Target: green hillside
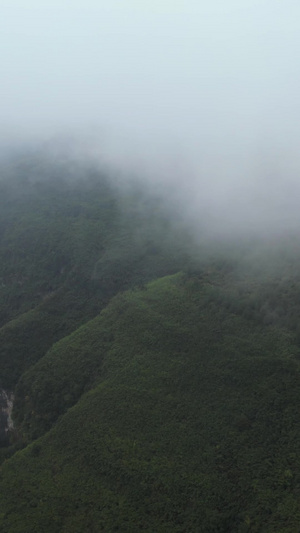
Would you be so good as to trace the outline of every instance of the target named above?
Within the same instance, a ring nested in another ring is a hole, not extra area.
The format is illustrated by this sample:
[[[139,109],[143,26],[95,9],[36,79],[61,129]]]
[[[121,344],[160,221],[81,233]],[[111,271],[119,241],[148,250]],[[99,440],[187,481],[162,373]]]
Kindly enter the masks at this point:
[[[300,374],[294,347],[289,336],[270,328],[263,328],[226,311],[215,300],[211,288],[198,279],[189,279],[181,274],[157,280],[145,288],[116,297],[99,316],[60,342],[21,379],[19,392],[29,400],[19,408],[18,420],[25,430],[42,434],[58,419],[53,428],[3,465],[1,482],[3,531],[156,531],[247,531],[250,523],[253,531],[260,531],[261,521],[265,524],[265,531],[273,531],[278,520],[286,527],[295,526],[298,515],[290,516],[290,508],[298,506],[296,488],[298,483]]]
[[[257,244],[197,244],[177,216],[170,218],[168,204],[136,183],[124,187],[93,168],[34,157],[3,167],[0,228],[1,286],[0,370],[1,388],[14,393],[13,428],[0,450],[0,531],[4,533],[56,533],[115,532],[238,532],[297,533],[300,527],[300,364],[299,325],[300,307],[299,246],[296,238],[283,245],[271,240]]]
[[[3,169],[2,188],[0,198],[0,316],[0,360],[1,368],[0,385],[9,388],[14,387],[21,374],[41,357],[54,342],[75,330],[80,324],[97,315],[113,296],[120,291],[180,269],[189,262],[189,247],[190,239],[186,240],[186,232],[172,227],[158,198],[148,196],[136,185],[124,187],[118,186],[99,171],[81,166],[75,169],[67,162],[55,162],[46,158],[30,158]]]

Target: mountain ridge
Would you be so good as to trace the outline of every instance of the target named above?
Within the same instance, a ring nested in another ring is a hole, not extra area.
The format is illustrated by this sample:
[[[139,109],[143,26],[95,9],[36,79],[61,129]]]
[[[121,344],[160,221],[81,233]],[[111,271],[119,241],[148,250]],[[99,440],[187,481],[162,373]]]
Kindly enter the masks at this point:
[[[179,212],[171,214],[171,205],[134,182],[123,187],[93,168],[70,166],[41,157],[28,159],[3,170],[0,203],[0,294],[0,377],[2,390],[14,394],[13,429],[0,449],[0,527],[4,533],[112,531],[186,532],[296,532],[299,523],[300,351],[299,339],[300,285],[298,270],[299,242],[293,236],[288,243],[243,242],[211,243],[186,227]]]

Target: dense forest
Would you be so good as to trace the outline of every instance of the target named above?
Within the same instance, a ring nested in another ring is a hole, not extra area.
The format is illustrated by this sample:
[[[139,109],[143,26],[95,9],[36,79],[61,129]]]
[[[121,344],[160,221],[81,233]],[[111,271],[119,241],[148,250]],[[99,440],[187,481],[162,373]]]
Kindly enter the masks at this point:
[[[300,530],[300,245],[297,236],[229,239],[225,242],[211,241],[201,227],[189,227],[176,204],[136,179],[123,181],[96,164],[36,152],[3,158],[0,169],[0,383],[2,398],[11,398],[12,412],[3,404],[0,435],[0,530],[4,533],[64,533],[109,532],[136,533],[231,532],[296,533]]]

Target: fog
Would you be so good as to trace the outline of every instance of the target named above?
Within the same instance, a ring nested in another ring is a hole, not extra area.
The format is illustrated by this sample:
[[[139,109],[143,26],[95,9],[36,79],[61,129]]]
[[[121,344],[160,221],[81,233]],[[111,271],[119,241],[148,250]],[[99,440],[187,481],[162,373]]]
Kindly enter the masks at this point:
[[[280,235],[300,225],[298,202],[300,195],[300,161],[298,143],[300,131],[300,71],[299,62],[300,40],[300,5],[296,1],[252,0],[212,0],[208,2],[188,0],[112,0],[108,2],[92,0],[43,0],[2,0],[0,8],[1,116],[0,143],[3,150],[13,146],[54,145],[73,146],[73,152],[80,151],[128,174],[140,175],[156,188],[162,187],[177,197],[176,207],[196,225],[205,219],[207,227],[213,233],[271,232]]]

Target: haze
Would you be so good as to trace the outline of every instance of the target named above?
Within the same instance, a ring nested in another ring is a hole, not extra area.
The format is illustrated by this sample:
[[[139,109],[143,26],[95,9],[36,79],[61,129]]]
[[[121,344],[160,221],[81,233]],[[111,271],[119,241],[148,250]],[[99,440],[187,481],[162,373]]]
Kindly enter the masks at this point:
[[[117,167],[146,176],[157,186],[158,182],[177,190],[187,213],[195,222],[200,211],[205,211],[208,223],[218,231],[240,229],[283,231],[298,228],[300,221],[298,210],[300,158],[298,146],[300,129],[299,110],[300,5],[296,1],[252,0],[168,1],[102,1],[82,0],[72,1],[2,0],[0,8],[1,124],[0,135],[2,147],[26,143],[39,143],[64,137],[77,138],[90,154]]]

